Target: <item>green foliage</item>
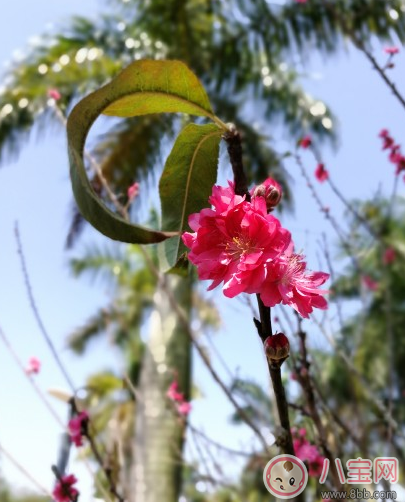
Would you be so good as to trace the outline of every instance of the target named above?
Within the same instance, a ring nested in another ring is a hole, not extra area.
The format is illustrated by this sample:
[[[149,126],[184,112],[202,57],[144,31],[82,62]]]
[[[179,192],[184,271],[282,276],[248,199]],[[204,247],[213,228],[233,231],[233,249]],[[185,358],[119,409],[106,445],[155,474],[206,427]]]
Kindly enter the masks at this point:
[[[15,493],[8,489],[4,482],[0,479],[2,485],[0,488],[0,501],[3,502],[49,502],[49,498],[42,496],[29,493]]]
[[[180,236],[188,228],[188,215],[199,211],[206,205],[217,177],[217,171],[219,148],[222,132],[216,125],[203,125],[189,124],[180,133],[167,160],[159,185],[160,196],[162,208],[162,226],[165,231],[174,231],[180,234],[164,243],[166,259],[170,267],[174,266],[186,250]]]
[[[215,122],[219,122],[213,114],[208,98],[202,86],[194,75],[183,63],[174,61],[146,61],[134,62],[107,85],[83,99],[73,110],[69,117],[67,125],[69,152],[72,184],[77,203],[84,217],[97,229],[112,239],[133,243],[144,244],[160,242],[184,229],[187,216],[184,212],[194,199],[192,206],[197,211],[205,204],[209,191],[204,189],[201,197],[195,198],[196,189],[191,191],[196,175],[198,180],[206,180],[201,174],[201,156],[206,156],[208,167],[213,166],[216,173],[220,129],[216,126],[211,126],[205,138],[195,134],[195,128],[185,128],[176,143],[169,159],[161,189],[163,207],[173,208],[173,204],[167,204],[173,193],[185,193],[183,205],[178,206],[181,212],[180,225],[174,223],[173,217],[164,216],[166,226],[175,228],[177,232],[158,232],[128,223],[123,217],[115,214],[101,202],[88,179],[84,162],[84,147],[89,128],[100,114],[128,117],[159,113],[183,113],[209,117]],[[204,186],[216,180],[210,176]],[[180,171],[180,177],[173,173],[174,168]],[[182,152],[186,147],[187,155]]]

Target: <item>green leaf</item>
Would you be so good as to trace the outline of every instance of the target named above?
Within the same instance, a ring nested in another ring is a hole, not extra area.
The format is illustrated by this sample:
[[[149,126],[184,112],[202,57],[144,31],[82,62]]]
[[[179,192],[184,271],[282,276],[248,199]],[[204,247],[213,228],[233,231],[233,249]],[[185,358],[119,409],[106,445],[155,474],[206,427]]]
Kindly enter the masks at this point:
[[[184,113],[193,115],[211,117],[214,121],[214,115],[207,95],[201,83],[185,64],[179,61],[165,61],[143,60],[132,64],[116,77],[109,85],[108,95],[114,95],[114,102],[104,109],[103,114],[124,117],[130,117],[156,113]]]
[[[196,77],[183,63],[176,61],[146,61],[134,62],[108,84],[80,101],[70,114],[67,125],[70,172],[74,195],[80,211],[84,217],[99,231],[112,239],[124,242],[143,244],[160,242],[175,235],[171,232],[162,232],[151,230],[141,226],[132,224],[106,207],[94,191],[87,177],[83,156],[86,138],[92,125],[101,113],[125,117],[156,113],[179,112],[209,117],[218,122],[212,111],[209,101],[204,89]]]
[[[187,249],[182,242],[180,234],[188,229],[188,215],[197,212],[208,205],[208,200],[217,177],[219,145],[223,131],[217,126],[212,124],[206,125],[189,124],[181,131],[166,162],[159,186],[162,209],[162,228],[179,234],[162,244],[166,263],[164,268],[173,267]]]

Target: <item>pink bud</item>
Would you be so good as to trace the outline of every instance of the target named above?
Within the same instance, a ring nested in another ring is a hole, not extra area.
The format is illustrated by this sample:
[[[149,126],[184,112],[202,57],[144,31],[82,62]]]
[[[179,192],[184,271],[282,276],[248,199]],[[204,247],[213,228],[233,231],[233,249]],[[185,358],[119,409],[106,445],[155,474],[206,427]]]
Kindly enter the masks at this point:
[[[385,251],[383,257],[383,263],[386,265],[388,265],[394,262],[396,257],[396,255],[395,251],[392,247],[388,247]]]
[[[53,88],[48,90],[48,97],[55,100],[55,101],[59,101],[61,98],[62,97],[60,93],[57,89],[56,89]]]
[[[395,55],[395,54],[399,53],[399,48],[396,46],[388,46],[384,48],[384,52],[387,54],[391,55]]]
[[[137,195],[139,194],[139,190],[140,186],[138,182],[135,182],[128,188],[127,193],[128,198],[130,201],[134,200]]]
[[[253,197],[261,197],[265,198],[267,210],[271,211],[277,206],[281,199],[282,195],[282,189],[280,185],[277,181],[272,178],[267,178],[264,182],[256,187],[253,191]]]
[[[28,362],[27,366],[25,370],[26,374],[30,375],[33,374],[38,374],[41,368],[41,364],[40,360],[35,357],[31,357]]]
[[[175,379],[169,387],[169,388],[166,394],[168,398],[174,401],[178,402],[182,402],[184,399],[183,394],[178,391],[178,383]]]
[[[289,356],[290,345],[287,337],[282,333],[278,333],[271,336],[267,337],[264,343],[264,347],[267,358],[270,361],[277,361],[285,359]]]
[[[329,177],[329,173],[325,168],[324,164],[323,163],[319,163],[315,171],[315,176],[319,182],[323,182],[327,180]]]
[[[307,433],[306,429],[304,428],[300,428],[298,431],[298,435],[302,437],[305,437]]]
[[[370,276],[366,275],[362,277],[362,281],[365,287],[369,289],[371,291],[375,291],[377,290],[379,286],[378,282],[371,278]]]
[[[191,404],[189,402],[185,401],[182,402],[177,405],[177,410],[179,414],[185,416],[189,414],[192,408]]]
[[[312,139],[310,135],[305,135],[299,142],[299,146],[305,149],[309,148],[309,145],[310,147],[312,143]]]

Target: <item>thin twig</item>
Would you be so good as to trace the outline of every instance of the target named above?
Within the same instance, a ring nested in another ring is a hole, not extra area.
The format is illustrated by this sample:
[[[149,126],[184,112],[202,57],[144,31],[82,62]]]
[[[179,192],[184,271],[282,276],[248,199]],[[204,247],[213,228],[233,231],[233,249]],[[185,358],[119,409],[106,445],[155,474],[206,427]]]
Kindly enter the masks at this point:
[[[365,47],[364,43],[360,40],[354,35],[352,33],[352,40],[357,48],[364,53],[371,63],[374,68],[378,73],[387,85],[391,90],[394,95],[399,101],[403,108],[405,108],[405,100],[398,90],[395,85],[388,77],[386,73],[383,68],[379,65],[374,57],[369,50]]]
[[[49,402],[37,384],[34,378],[30,377],[26,372],[23,364],[21,360],[15,351],[11,344],[11,343],[1,327],[0,328],[0,337],[9,352],[22,372],[30,383],[40,400],[45,406],[53,417],[64,430],[65,426],[62,420],[58,415]]]
[[[351,247],[344,234],[342,230],[334,217],[326,210],[314,186],[307,173],[303,164],[300,156],[296,153],[295,159],[300,169],[301,173],[304,178],[311,193],[321,212],[323,212],[326,218],[331,224],[333,228],[338,236],[341,242],[343,247],[351,259],[355,269],[360,272],[360,267],[357,259],[354,255],[352,251]]]
[[[310,376],[310,365],[308,358],[306,343],[306,333],[303,331],[301,319],[297,313],[298,325],[298,335],[300,340],[301,368],[305,368],[306,372],[300,371],[297,372],[297,378],[304,392],[306,399],[309,413],[318,433],[319,440],[325,457],[329,460],[336,490],[337,488],[338,491],[341,484],[335,463],[333,455],[328,444],[326,431],[318,411],[316,404],[315,396]]]
[[[60,370],[73,393],[75,393],[75,386],[59,356],[59,355],[46,329],[38,310],[35,300],[27,268],[17,221],[15,224],[15,234],[17,245],[17,251],[20,257],[20,261],[25,284],[28,295],[31,308],[41,333],[57,364]]]
[[[52,499],[52,494],[33,477],[4,447],[0,444],[0,451],[14,466],[15,467],[45,495],[51,497]]]

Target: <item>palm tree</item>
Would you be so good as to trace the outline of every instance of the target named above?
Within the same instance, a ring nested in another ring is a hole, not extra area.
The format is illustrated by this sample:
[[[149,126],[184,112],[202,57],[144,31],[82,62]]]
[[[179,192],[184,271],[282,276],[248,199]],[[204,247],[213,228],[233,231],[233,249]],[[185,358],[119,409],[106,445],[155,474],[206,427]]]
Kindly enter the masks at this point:
[[[95,277],[102,275],[114,287],[110,304],[99,310],[71,334],[68,340],[70,347],[79,354],[87,350],[92,339],[103,334],[109,336],[112,344],[119,347],[123,354],[125,370],[132,384],[123,389],[123,376],[112,370],[91,376],[86,385],[88,391],[87,404],[92,411],[95,436],[99,442],[107,445],[106,453],[113,466],[121,465],[116,474],[131,498],[135,494],[139,499],[145,482],[150,487],[149,496],[160,498],[164,489],[165,500],[173,500],[179,494],[185,422],[179,419],[165,394],[173,379],[177,380],[186,400],[190,397],[191,342],[168,302],[167,297],[156,283],[156,277],[145,262],[138,246],[129,246],[112,251],[108,249],[98,249],[93,246],[83,257],[71,260],[72,269],[76,275],[86,274]],[[218,321],[218,315],[213,305],[197,297],[192,287],[192,281],[185,281],[182,277],[169,276],[171,291],[189,318],[192,314],[192,306],[198,306],[198,312],[193,308],[193,316],[198,316],[205,328],[214,327]],[[149,338],[146,345],[141,338],[141,326],[149,325]],[[144,471],[145,479],[143,484],[139,478],[139,470]],[[157,257],[152,253],[149,258],[156,263]],[[159,459],[148,457],[153,454],[159,454]],[[136,396],[133,395],[132,386],[136,388]]]

